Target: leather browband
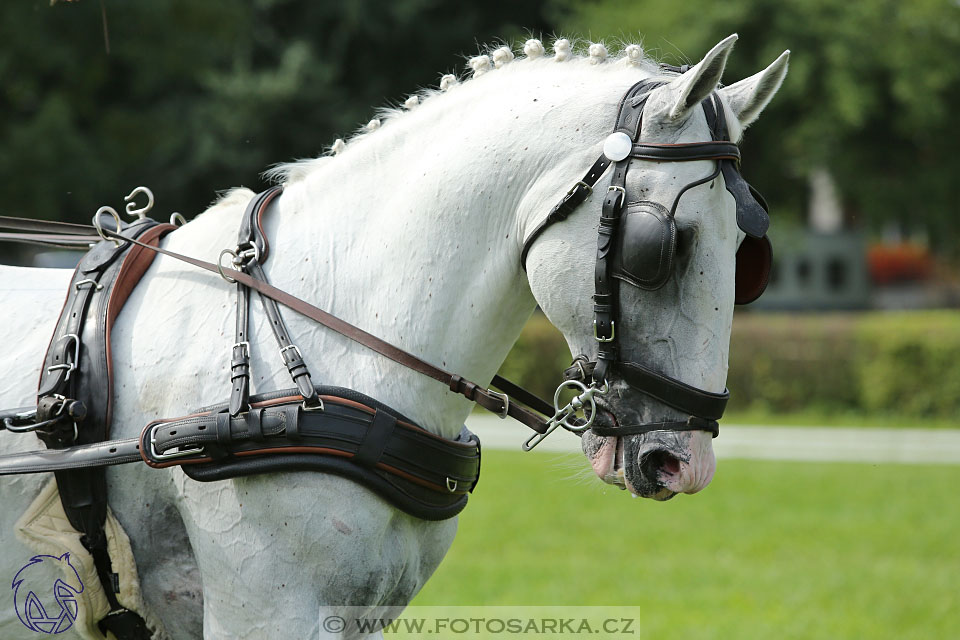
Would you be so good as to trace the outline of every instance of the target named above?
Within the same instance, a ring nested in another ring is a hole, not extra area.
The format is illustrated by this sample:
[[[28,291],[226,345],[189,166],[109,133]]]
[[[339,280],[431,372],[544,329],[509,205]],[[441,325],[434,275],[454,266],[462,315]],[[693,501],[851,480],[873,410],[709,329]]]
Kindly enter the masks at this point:
[[[739,148],[735,143],[714,141],[715,142],[704,142],[673,144],[662,144],[634,143],[629,158],[657,161],[668,161],[675,162],[680,161],[713,160],[727,159],[739,161],[741,157]]]

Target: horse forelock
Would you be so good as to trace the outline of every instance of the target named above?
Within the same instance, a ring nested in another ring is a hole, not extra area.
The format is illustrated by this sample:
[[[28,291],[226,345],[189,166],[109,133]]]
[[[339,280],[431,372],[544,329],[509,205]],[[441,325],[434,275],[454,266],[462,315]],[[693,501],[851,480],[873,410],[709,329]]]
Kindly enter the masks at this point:
[[[615,65],[628,65],[643,69],[652,75],[658,74],[658,60],[645,51],[642,44],[616,41],[610,43],[564,38],[557,38],[549,49],[538,39],[532,38],[515,47],[501,42],[483,46],[479,55],[465,56],[467,72],[461,75],[443,74],[437,88],[428,87],[412,94],[401,102],[376,109],[374,118],[345,139],[337,138],[319,157],[301,159],[272,166],[263,173],[264,178],[276,184],[290,184],[304,179],[343,151],[348,145],[371,136],[388,124],[431,100],[438,99],[463,84],[491,72],[504,70],[529,71],[546,68],[545,63],[583,64],[599,70]]]

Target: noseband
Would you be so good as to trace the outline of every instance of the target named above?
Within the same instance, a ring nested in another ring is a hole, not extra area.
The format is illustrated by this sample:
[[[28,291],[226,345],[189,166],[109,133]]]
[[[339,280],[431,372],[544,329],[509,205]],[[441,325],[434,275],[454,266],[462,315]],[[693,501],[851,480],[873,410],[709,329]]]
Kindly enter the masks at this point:
[[[564,373],[565,381],[557,391],[557,399],[565,386],[580,392],[568,408],[572,410],[553,424],[580,433],[590,428],[599,436],[620,436],[641,434],[656,430],[686,431],[703,430],[718,436],[719,423],[730,395],[728,390],[718,393],[702,390],[640,364],[621,359],[618,340],[619,288],[621,281],[645,290],[658,290],[670,279],[676,246],[675,216],[681,197],[692,188],[710,182],[722,174],[726,188],[735,198],[737,225],[747,235],[737,254],[737,304],[747,303],[759,297],[767,283],[772,252],[766,232],[770,224],[766,204],[739,174],[740,149],[729,139],[723,105],[717,91],[701,102],[713,140],[706,142],[670,144],[639,142],[644,107],[653,90],[667,83],[659,80],[642,80],[631,87],[620,101],[615,129],[604,142],[602,155],[525,240],[520,259],[524,269],[530,247],[548,226],[567,218],[590,195],[593,187],[612,164],[613,174],[601,209],[594,280],[594,335],[599,347],[595,362],[580,354]],[[627,202],[626,175],[632,158],[659,162],[716,161],[714,172],[681,188],[669,207],[654,201]],[[616,372],[628,386],[688,415],[687,420],[610,426],[593,425],[597,411],[595,397],[606,394],[612,373]],[[525,449],[533,448],[550,432],[534,435],[525,445]],[[585,420],[574,419],[575,410],[585,409]],[[665,71],[682,72],[679,68],[665,67]]]

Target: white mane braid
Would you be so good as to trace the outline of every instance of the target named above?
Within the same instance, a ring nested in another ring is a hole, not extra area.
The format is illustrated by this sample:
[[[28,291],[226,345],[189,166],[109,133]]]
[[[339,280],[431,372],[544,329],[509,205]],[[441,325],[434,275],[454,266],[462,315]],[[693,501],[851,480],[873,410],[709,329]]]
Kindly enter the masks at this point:
[[[519,57],[509,45],[500,44],[484,47],[485,53],[469,58],[466,67],[468,72],[461,77],[451,74],[444,74],[441,78],[437,89],[427,88],[409,96],[400,107],[392,106],[379,109],[374,119],[361,127],[347,140],[337,138],[321,157],[278,164],[264,172],[264,178],[276,183],[289,184],[301,180],[314,170],[345,150],[347,145],[369,135],[405,113],[418,107],[427,100],[439,97],[448,91],[471,79],[508,66],[524,68],[547,61],[600,66],[618,64],[635,66],[646,70],[652,75],[658,73],[658,61],[648,55],[640,44],[614,43],[615,53],[611,54],[608,45],[603,42],[578,41],[561,38],[555,41],[552,47],[553,55],[547,55],[547,49],[540,39],[527,39],[518,50]]]

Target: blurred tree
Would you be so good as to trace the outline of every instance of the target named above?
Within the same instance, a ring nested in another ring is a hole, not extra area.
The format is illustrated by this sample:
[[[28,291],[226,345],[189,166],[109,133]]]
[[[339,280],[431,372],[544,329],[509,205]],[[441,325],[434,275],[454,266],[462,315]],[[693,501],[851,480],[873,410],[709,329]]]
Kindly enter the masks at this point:
[[[597,39],[615,37],[636,42],[640,33],[649,52],[670,62],[694,62],[720,39],[736,31],[741,36],[725,75],[728,83],[751,75],[770,63],[783,49],[792,49],[790,72],[781,91],[747,136],[744,145],[745,172],[778,210],[802,214],[807,192],[805,179],[815,167],[828,168],[839,186],[848,218],[877,230],[891,220],[907,230],[924,230],[939,249],[960,254],[960,218],[957,214],[955,176],[960,165],[955,146],[960,137],[960,120],[955,113],[960,91],[960,2],[944,0],[863,0],[855,3],[838,0],[732,0],[721,2],[678,2],[671,0],[555,0],[551,10],[561,28]]]
[[[348,2],[297,0],[258,0],[242,3],[225,0],[155,0],[129,3],[89,0],[51,4],[49,0],[20,1],[0,4],[0,79],[0,177],[5,195],[0,214],[87,221],[100,204],[120,205],[122,196],[139,183],[153,188],[161,212],[178,210],[189,216],[200,212],[219,190],[239,185],[258,186],[260,172],[273,163],[317,155],[339,135],[348,134],[389,101],[400,101],[419,87],[436,85],[442,73],[463,71],[464,55],[497,38],[521,38],[530,30],[550,29],[542,14],[544,0],[490,0],[481,5],[445,0],[352,0]],[[106,49],[102,9],[109,29],[109,54]]]

